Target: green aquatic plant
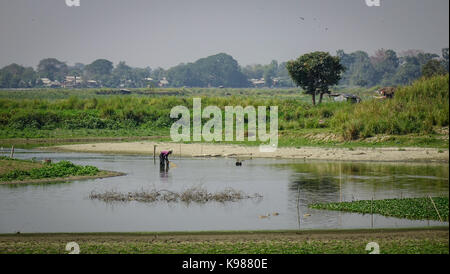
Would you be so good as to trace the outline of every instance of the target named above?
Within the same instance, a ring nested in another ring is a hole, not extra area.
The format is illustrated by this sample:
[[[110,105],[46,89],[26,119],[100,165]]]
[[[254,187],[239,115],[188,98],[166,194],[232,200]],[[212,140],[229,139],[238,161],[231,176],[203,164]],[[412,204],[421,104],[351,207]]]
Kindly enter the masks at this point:
[[[76,165],[68,161],[62,161],[55,163],[47,164],[40,168],[34,168],[30,170],[14,170],[4,174],[0,175],[0,181],[6,182],[11,181],[22,181],[28,179],[34,180],[35,179],[56,178],[72,176],[93,176],[97,175],[100,171],[97,167],[89,166],[84,166]]]
[[[322,203],[308,205],[310,208],[315,209],[339,211],[352,212],[366,214],[379,214],[384,216],[402,218],[417,220],[437,220],[448,221],[449,215],[449,197],[435,197],[433,198],[425,197],[423,198],[406,198],[400,199],[370,200],[352,201],[354,202]],[[433,204],[434,201],[435,207]]]

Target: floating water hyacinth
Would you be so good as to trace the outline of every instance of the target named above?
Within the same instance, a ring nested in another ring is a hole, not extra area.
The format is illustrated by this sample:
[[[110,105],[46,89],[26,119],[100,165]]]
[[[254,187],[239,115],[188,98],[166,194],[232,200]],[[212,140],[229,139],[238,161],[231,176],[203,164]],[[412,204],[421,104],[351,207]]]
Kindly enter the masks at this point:
[[[317,209],[352,212],[366,214],[379,214],[385,216],[402,218],[414,220],[437,220],[448,221],[449,215],[449,197],[435,197],[431,200],[428,196],[423,198],[411,198],[395,199],[375,200],[373,201],[369,200],[355,201],[351,202],[331,203],[313,204],[309,205],[310,208]],[[432,202],[433,201],[436,207],[436,209]]]

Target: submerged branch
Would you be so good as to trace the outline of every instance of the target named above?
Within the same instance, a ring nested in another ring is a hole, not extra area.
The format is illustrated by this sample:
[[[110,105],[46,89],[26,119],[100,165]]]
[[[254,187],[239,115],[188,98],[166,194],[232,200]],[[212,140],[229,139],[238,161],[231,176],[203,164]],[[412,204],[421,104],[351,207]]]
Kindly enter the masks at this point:
[[[246,199],[260,199],[264,196],[257,194],[249,195],[231,188],[228,188],[220,192],[210,193],[206,189],[198,187],[193,187],[181,192],[175,192],[167,190],[158,190],[154,189],[147,191],[121,193],[113,191],[109,191],[102,193],[91,192],[89,198],[100,200],[106,202],[124,202],[135,201],[149,203],[164,201],[167,202],[182,202],[188,204],[192,202],[196,203],[219,202],[223,203],[228,202],[234,202]]]

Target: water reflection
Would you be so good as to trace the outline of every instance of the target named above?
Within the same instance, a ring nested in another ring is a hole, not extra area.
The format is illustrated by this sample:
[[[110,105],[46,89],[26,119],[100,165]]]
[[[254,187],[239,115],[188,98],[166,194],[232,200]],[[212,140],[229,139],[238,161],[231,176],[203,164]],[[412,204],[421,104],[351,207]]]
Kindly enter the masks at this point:
[[[338,227],[344,226],[342,216],[346,214],[348,220],[349,213],[333,212],[319,212],[308,208],[308,204],[319,203],[377,199],[433,196],[448,196],[449,186],[449,174],[448,165],[414,164],[360,163],[312,162],[314,163],[292,163],[275,165],[280,169],[288,168],[293,171],[288,182],[289,196],[289,204],[292,212],[296,210],[298,226],[305,226],[315,218],[311,216],[303,216],[313,212],[322,216],[327,215],[327,222],[333,226]],[[370,227],[374,227],[377,222],[381,225],[391,218],[386,218],[379,216],[370,216]],[[431,223],[426,220],[427,226]]]
[[[394,218],[308,209],[310,203],[345,201],[404,197],[439,196],[448,195],[448,164],[406,164],[313,162],[273,159],[255,159],[246,161],[242,167],[236,168],[234,159],[219,158],[213,159],[182,158],[174,160],[177,168],[163,169],[150,156],[38,152],[17,149],[16,156],[24,159],[39,158],[49,158],[55,161],[68,160],[78,164],[97,166],[101,169],[125,172],[127,176],[73,182],[69,184],[60,184],[37,186],[30,185],[13,187],[5,186],[0,187],[0,233],[9,233],[19,230],[23,232],[167,231],[206,230],[239,230],[304,229],[394,227],[438,225],[449,225],[436,222],[402,220]],[[112,190],[125,193],[156,188],[179,192],[199,185],[211,192],[221,191],[229,187],[248,194],[258,193],[264,197],[261,201],[247,200],[226,204],[214,203],[185,205],[164,203],[146,204],[134,202],[113,205],[87,199],[92,191],[103,192]],[[281,215],[263,219],[258,217],[275,212]]]
[[[292,192],[297,192],[298,187],[311,200],[317,199],[317,202],[328,201],[348,201],[373,198],[380,199],[388,198],[421,197],[429,195],[436,196],[448,196],[449,175],[448,164],[438,165],[425,164],[375,163],[342,163],[316,162],[314,163],[295,164],[277,165],[281,168],[290,168],[293,172],[290,179],[289,188]]]

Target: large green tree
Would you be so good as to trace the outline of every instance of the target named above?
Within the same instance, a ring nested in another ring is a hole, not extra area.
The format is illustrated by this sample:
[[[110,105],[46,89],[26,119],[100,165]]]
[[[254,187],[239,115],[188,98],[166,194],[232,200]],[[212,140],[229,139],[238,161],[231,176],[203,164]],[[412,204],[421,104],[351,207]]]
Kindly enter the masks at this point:
[[[343,50],[338,50],[337,55],[340,59],[341,64],[345,67],[346,71],[343,73],[342,78],[339,84],[354,86],[372,86],[377,84],[377,74],[374,68],[370,58],[366,52],[362,51],[357,51],[350,54],[346,54]]]
[[[24,67],[17,64],[12,64],[5,67],[0,70],[0,88],[30,88],[36,86],[37,77],[36,73],[33,68],[29,67]]]
[[[104,59],[98,59],[93,62],[85,67],[85,69],[89,74],[97,76],[102,76],[109,75],[111,74],[114,67],[112,62],[108,60]]]
[[[68,72],[68,67],[65,63],[58,60],[54,58],[48,58],[41,60],[38,65],[37,70],[40,77],[48,78],[49,79],[53,81],[55,80],[62,81],[63,81]]]
[[[275,60],[274,60],[265,68],[263,76],[265,81],[265,85],[268,87],[272,87],[273,83],[273,80],[276,76],[278,69],[278,62]]]
[[[289,61],[286,66],[287,69],[294,83],[304,89],[306,94],[311,94],[314,106],[316,103],[316,94],[320,95],[319,105],[321,102],[324,94],[329,93],[329,87],[337,84],[341,78],[341,74],[345,71],[345,69],[340,62],[340,58],[333,56],[326,52],[315,52],[307,54],[301,56],[296,60]]]
[[[447,72],[446,68],[444,66],[440,61],[434,59],[429,61],[422,67],[422,75],[427,78],[432,77],[436,75],[445,75]]]
[[[117,85],[118,81],[112,77],[112,72],[114,67],[112,62],[108,60],[104,59],[98,59],[90,64],[85,66],[84,75],[87,80],[95,80],[99,82],[102,86],[113,87]]]
[[[416,57],[418,56],[406,56],[401,58],[402,59],[402,63],[398,70],[397,71],[393,79],[394,84],[401,85],[406,85],[411,83],[415,80],[419,78],[421,75],[421,66],[419,58]]]
[[[393,83],[393,79],[395,75],[400,64],[400,61],[395,51],[391,50],[379,49],[381,50],[376,51],[374,56],[371,57],[372,63],[375,70],[377,74],[377,82],[379,82],[383,85],[390,85]]]
[[[168,70],[167,75],[170,85],[175,86],[206,87],[210,86],[215,87],[221,86],[228,87],[248,87],[248,82],[246,76],[242,73],[237,61],[230,56],[224,53],[221,53],[216,55],[211,56],[197,60],[195,63],[181,64]]]
[[[449,71],[449,48],[443,48],[442,51],[442,63],[445,68],[447,71],[448,73]]]

